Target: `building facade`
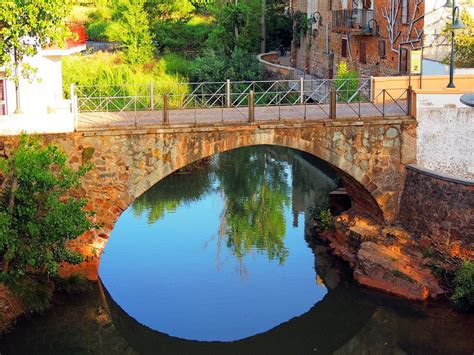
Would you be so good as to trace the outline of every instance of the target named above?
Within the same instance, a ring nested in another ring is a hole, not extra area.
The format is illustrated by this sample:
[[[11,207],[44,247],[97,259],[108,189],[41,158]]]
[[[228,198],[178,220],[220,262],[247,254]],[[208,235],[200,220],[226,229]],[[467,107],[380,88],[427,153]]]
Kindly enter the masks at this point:
[[[358,71],[361,76],[369,76],[402,75],[408,73],[410,52],[422,48],[424,36],[424,21],[425,7],[424,0],[292,0],[290,4],[290,11],[294,20],[294,35],[292,49],[292,64],[310,74],[323,78],[330,78],[335,76],[337,64],[342,61],[347,62],[350,68]]]
[[[63,56],[74,54],[86,50],[86,37],[84,25],[80,24],[68,24],[69,28],[75,37],[68,39],[65,48],[48,48],[40,49],[37,55],[26,60],[33,67],[37,69],[34,80],[20,79],[19,89],[22,112],[26,114],[44,114],[69,109],[69,103],[63,99],[62,71],[61,60]],[[16,93],[14,81],[6,79],[5,68],[0,65],[0,117],[15,114],[16,106]]]

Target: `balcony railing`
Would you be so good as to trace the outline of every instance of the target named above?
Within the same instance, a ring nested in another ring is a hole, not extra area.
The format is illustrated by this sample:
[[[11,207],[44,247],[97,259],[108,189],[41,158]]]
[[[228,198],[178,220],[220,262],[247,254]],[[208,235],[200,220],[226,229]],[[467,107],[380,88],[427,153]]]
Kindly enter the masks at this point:
[[[66,46],[68,49],[80,46],[85,46],[86,44],[87,38],[84,24],[68,22],[66,24],[72,34],[71,38],[67,39],[67,44]]]
[[[354,34],[363,35],[371,35],[375,34],[377,29],[371,28],[369,22],[374,19],[374,15],[373,10],[363,9],[352,9],[350,10],[336,10],[332,12],[333,18],[332,25],[333,23],[333,32],[340,32],[345,33],[350,32]]]

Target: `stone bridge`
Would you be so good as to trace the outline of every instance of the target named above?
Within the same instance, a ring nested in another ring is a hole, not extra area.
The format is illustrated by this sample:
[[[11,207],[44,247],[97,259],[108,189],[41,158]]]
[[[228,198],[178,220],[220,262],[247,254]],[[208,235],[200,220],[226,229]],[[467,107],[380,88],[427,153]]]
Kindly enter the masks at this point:
[[[405,165],[415,162],[416,122],[408,116],[388,119],[328,120],[313,122],[222,125],[168,127],[164,126],[139,130],[103,130],[51,135],[46,135],[44,140],[56,142],[65,149],[74,167],[89,161],[95,166],[84,178],[79,194],[89,199],[88,207],[96,212],[96,221],[102,225],[101,229],[88,232],[77,240],[74,246],[80,249],[86,260],[79,268],[87,273],[89,279],[97,278],[99,258],[116,221],[124,210],[140,195],[166,176],[191,163],[214,154],[245,146],[262,145],[277,145],[307,152],[329,163],[339,174],[351,198],[354,209],[373,218],[380,223],[395,221],[398,217],[398,206],[404,177]],[[68,273],[77,270],[67,267],[63,272]]]

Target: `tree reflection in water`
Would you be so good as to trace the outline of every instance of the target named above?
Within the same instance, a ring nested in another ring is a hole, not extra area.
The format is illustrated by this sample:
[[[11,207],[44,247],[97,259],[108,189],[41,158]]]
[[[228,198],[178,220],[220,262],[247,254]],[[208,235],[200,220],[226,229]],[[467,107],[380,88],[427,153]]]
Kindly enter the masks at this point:
[[[290,167],[287,163],[274,159],[269,151],[265,149],[245,148],[218,155],[216,172],[225,200],[225,206],[221,216],[221,222],[219,230],[219,240],[225,240],[225,244],[241,263],[244,256],[254,251],[266,254],[269,260],[277,260],[282,265],[289,253],[284,244],[286,225],[284,210],[290,203],[290,186],[288,182],[288,174]]]
[[[287,225],[285,211],[292,203],[293,215],[293,226],[297,226],[298,214],[315,205],[324,204],[327,192],[336,187],[333,181],[306,160],[296,151],[281,147],[267,146],[242,148],[218,154],[204,164],[191,167],[192,173],[177,172],[170,178],[166,178],[136,200],[133,205],[134,216],[140,216],[146,213],[150,224],[164,217],[165,213],[174,212],[179,206],[199,200],[204,194],[219,190],[224,201],[224,207],[221,214],[219,228],[214,237],[207,241],[204,248],[215,239],[217,244],[216,264],[219,269],[221,262],[220,253],[223,245],[228,248],[237,259],[239,271],[243,277],[246,273],[244,257],[255,252],[265,254],[270,261],[274,260],[283,265],[289,253],[284,243]],[[315,171],[323,177],[314,180]]]

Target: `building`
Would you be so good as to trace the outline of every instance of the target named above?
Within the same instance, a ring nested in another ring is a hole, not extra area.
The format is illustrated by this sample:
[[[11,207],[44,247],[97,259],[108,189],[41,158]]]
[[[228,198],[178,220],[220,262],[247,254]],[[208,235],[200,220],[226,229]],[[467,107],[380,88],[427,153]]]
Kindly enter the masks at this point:
[[[423,49],[425,58],[439,61],[447,57],[451,45],[441,34],[441,30],[450,19],[451,9],[444,7],[445,0],[290,0],[288,13],[293,17],[294,36],[292,46],[291,61],[294,66],[310,74],[323,78],[331,78],[335,74],[337,62],[346,61],[352,69],[357,70],[361,76],[383,76],[408,74],[410,62],[410,51]],[[457,2],[463,10],[474,11],[468,0]]]
[[[59,48],[55,47],[42,49],[33,57],[28,59],[27,62],[37,69],[36,79],[30,82],[25,79],[20,79],[19,90],[22,110],[25,115],[41,115],[54,112],[69,111],[69,103],[63,99],[62,73],[61,60],[63,56],[69,55],[86,50],[86,38],[84,25],[78,24],[69,24],[70,31],[76,36],[68,40],[64,48]],[[0,66],[0,116],[8,116],[13,114],[16,109],[16,95],[15,84],[13,81],[6,79],[5,71],[5,67]]]

